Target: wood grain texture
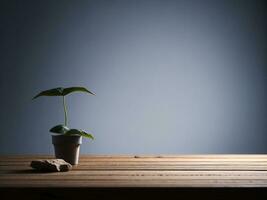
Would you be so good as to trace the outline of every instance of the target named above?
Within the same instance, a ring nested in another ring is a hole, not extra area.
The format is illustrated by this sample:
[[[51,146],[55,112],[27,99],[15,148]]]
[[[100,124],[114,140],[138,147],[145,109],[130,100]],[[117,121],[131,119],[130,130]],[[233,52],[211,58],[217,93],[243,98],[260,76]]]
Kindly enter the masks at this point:
[[[155,156],[151,155],[131,156],[122,155],[114,156],[108,155],[104,156],[95,155],[81,156],[79,165],[74,167],[72,171],[57,173],[37,173],[29,167],[31,160],[53,158],[50,156],[42,156],[0,156],[0,187],[3,188],[134,188],[162,188],[166,187],[171,188],[182,188],[186,187],[195,188],[202,188],[263,187],[267,187],[267,155],[161,155]]]

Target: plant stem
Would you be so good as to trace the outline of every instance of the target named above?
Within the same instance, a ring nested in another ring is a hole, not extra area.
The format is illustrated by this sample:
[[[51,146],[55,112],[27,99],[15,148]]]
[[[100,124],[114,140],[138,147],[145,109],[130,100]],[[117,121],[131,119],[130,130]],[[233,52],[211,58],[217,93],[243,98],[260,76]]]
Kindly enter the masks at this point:
[[[67,109],[65,100],[65,96],[63,96],[63,101],[64,113],[64,117],[65,115],[64,120],[64,125],[67,126],[68,122],[67,113]]]

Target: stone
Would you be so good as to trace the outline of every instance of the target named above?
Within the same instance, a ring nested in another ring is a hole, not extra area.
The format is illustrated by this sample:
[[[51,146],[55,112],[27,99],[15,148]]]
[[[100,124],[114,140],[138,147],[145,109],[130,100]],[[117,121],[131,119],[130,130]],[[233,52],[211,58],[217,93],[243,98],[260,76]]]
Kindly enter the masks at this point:
[[[72,165],[62,159],[48,159],[44,160],[33,160],[30,165],[33,169],[35,169],[39,171],[50,172],[59,172],[68,171],[72,169]]]

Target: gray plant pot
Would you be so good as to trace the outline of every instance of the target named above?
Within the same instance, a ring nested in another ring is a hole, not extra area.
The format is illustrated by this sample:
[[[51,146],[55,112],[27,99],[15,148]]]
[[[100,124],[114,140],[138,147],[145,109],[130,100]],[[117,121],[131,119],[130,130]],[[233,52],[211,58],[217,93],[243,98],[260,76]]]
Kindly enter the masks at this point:
[[[73,165],[77,165],[78,164],[79,156],[80,145],[82,142],[82,137],[78,135],[64,136],[66,135],[52,135],[52,142],[54,146],[55,153],[55,157],[58,158],[63,159],[67,162]]]

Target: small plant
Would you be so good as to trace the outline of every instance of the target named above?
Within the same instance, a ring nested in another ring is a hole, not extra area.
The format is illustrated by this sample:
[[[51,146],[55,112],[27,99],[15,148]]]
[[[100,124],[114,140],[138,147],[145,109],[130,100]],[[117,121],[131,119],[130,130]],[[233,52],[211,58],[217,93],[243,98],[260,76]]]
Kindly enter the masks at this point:
[[[83,87],[73,87],[65,88],[59,87],[52,89],[43,91],[36,95],[36,96],[32,98],[35,99],[41,96],[61,96],[63,101],[62,100],[64,111],[64,124],[57,125],[51,128],[50,131],[50,132],[58,134],[62,134],[67,136],[70,135],[79,135],[87,138],[94,139],[93,135],[90,134],[83,130],[79,129],[72,129],[68,128],[68,118],[66,102],[65,96],[71,93],[76,92],[83,92],[88,93],[92,95],[96,95],[94,93]]]

